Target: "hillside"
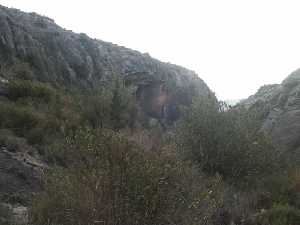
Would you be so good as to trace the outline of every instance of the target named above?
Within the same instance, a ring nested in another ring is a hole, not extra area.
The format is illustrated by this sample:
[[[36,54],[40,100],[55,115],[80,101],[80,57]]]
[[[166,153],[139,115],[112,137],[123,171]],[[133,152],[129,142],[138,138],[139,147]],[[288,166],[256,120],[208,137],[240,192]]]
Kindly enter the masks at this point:
[[[253,109],[257,108],[264,112],[262,120],[263,120],[262,128],[266,133],[270,134],[274,142],[279,145],[292,151],[299,152],[300,148],[300,75],[300,70],[297,70],[289,75],[281,84],[267,85],[260,88],[257,93],[242,102],[241,104]]]
[[[189,104],[193,95],[206,96],[213,95],[209,88],[193,71],[168,63],[164,63],[145,54],[120,46],[91,38],[84,34],[78,34],[60,27],[51,19],[34,13],[25,13],[19,10],[0,6],[0,147],[0,201],[8,203],[17,209],[28,205],[32,197],[41,188],[40,177],[43,170],[57,160],[58,156],[49,152],[57,143],[61,142],[71,129],[86,125],[94,127],[103,126],[116,129],[125,128],[129,123],[132,129],[142,129],[160,123],[164,128],[178,118],[178,106]]]
[[[264,86],[255,95],[233,107],[218,101],[214,94],[197,74],[180,66],[162,62],[149,56],[130,49],[91,38],[84,34],[77,34],[59,27],[53,20],[35,13],[28,13],[0,6],[0,225],[90,225],[94,224],[119,225],[300,225],[300,195],[299,136],[299,100],[300,74],[297,70],[281,84]]]
[[[197,86],[197,91],[202,95],[208,95],[210,91],[206,84],[192,71],[186,69],[179,66],[161,62],[151,57],[147,54],[142,54],[136,51],[91,38],[84,34],[77,34],[59,27],[53,20],[34,13],[24,13],[16,9],[9,9],[0,5],[0,62],[2,67],[8,67],[19,61],[28,63],[33,70],[35,79],[44,82],[49,82],[55,85],[74,86],[87,89],[94,88],[110,81],[113,74],[117,74],[127,79],[132,83],[137,85],[141,92],[157,92],[150,98],[157,98],[165,93],[161,87],[169,81],[169,86],[190,89],[190,85]],[[158,112],[163,110],[158,109],[154,109],[148,113],[157,117],[161,117]],[[173,98],[168,98],[167,105],[175,99]]]

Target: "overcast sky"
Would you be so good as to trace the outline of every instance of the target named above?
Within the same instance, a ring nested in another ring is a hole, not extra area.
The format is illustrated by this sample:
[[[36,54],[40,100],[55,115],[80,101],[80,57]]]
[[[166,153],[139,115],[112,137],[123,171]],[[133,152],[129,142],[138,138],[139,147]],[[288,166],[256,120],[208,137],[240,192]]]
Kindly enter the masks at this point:
[[[92,37],[122,45],[143,52],[147,52],[152,56],[163,61],[174,63],[196,71],[199,75],[217,95],[221,99],[236,99],[245,98],[252,94],[263,84],[280,83],[287,75],[300,66],[300,1],[280,0],[86,0],[82,1],[44,0],[0,0],[0,4],[30,12],[33,11],[54,19],[57,24],[73,31],[85,33]]]

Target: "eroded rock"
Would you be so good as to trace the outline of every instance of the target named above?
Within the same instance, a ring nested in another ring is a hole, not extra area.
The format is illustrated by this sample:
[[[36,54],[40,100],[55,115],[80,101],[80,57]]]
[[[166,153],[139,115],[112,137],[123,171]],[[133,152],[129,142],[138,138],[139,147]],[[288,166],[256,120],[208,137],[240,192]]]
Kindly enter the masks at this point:
[[[300,70],[297,70],[285,79],[281,84],[269,85],[263,86],[255,95],[251,96],[246,100],[240,103],[248,108],[254,107],[263,106],[263,110],[266,110],[264,121],[262,127],[264,131],[270,134],[274,142],[290,150],[296,150],[300,151]]]
[[[158,119],[166,119],[168,114],[163,112],[170,112],[174,110],[178,97],[174,98],[164,91],[161,82],[167,83],[175,88],[182,88],[189,89],[191,84],[198,86],[198,95],[207,95],[212,92],[203,81],[194,72],[173,64],[160,62],[149,55],[110,43],[99,40],[93,39],[84,34],[78,34],[60,27],[52,20],[34,13],[25,13],[15,9],[9,9],[0,5],[0,64],[13,64],[19,61],[27,63],[33,68],[36,79],[66,86],[71,85],[75,85],[82,88],[92,88],[109,81],[116,74],[126,79],[129,73],[132,77],[131,81],[144,96],[154,96],[147,102],[143,102],[146,107],[145,110],[148,115]],[[154,95],[151,93],[157,90],[159,92]]]

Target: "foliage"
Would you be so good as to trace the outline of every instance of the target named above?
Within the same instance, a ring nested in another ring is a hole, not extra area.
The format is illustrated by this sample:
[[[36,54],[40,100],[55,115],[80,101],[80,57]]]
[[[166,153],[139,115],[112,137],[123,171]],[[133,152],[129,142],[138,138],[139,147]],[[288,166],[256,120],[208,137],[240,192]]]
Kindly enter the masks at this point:
[[[196,97],[199,90],[196,83],[179,89],[173,79],[166,80],[166,88],[183,106],[180,120],[176,125],[176,131],[163,129],[157,121],[151,120],[141,113],[134,96],[134,90],[124,86],[123,81],[116,75],[107,83],[95,89],[87,90],[75,90],[35,81],[32,69],[26,64],[19,64],[7,70],[3,77],[8,79],[9,97],[0,99],[0,145],[11,151],[26,152],[38,151],[40,155],[53,169],[46,172],[44,178],[44,191],[35,197],[31,211],[32,224],[92,224],[96,223],[133,225],[138,224],[198,224],[213,225],[242,224],[246,221],[253,225],[297,224],[300,205],[299,156],[286,154],[272,144],[268,137],[260,132],[259,126],[267,111],[265,105],[247,110],[240,107],[232,108],[218,102],[212,94],[202,98]]]
[[[30,65],[30,64],[23,62],[18,61],[12,64],[6,63],[7,64],[2,64],[0,68],[0,76],[2,76],[7,79],[17,79],[28,80],[32,80],[34,79],[34,75],[33,70]]]
[[[27,131],[33,128],[38,124],[39,120],[40,120],[39,115],[29,108],[25,107],[21,107],[15,104],[11,103],[2,103],[1,101],[0,106],[0,127],[7,128],[13,130],[22,136],[26,134]]]
[[[177,159],[171,152],[158,154],[151,152],[145,152],[121,134],[106,130],[90,131],[82,131],[67,139],[65,148],[68,152],[68,168],[58,168],[45,177],[45,191],[35,201],[31,213],[31,217],[34,224],[44,224],[48,222],[55,224],[93,224],[98,221],[107,224],[122,224],[126,225],[141,224],[203,224],[210,219],[216,207],[216,202],[210,195],[219,183],[211,184],[211,193],[206,189],[205,182],[201,182],[200,176],[192,166]]]
[[[12,220],[12,213],[8,206],[7,206],[0,204],[0,224],[3,225],[10,225]]]
[[[203,170],[209,174],[220,173],[227,181],[241,184],[241,181],[245,181],[249,179],[275,172],[278,168],[278,163],[281,159],[281,152],[276,149],[264,134],[260,133],[255,119],[255,114],[250,114],[242,110],[231,110],[223,104],[218,103],[212,99],[201,98],[195,100],[191,107],[187,108],[184,112],[183,119],[179,124],[177,130],[177,144],[178,148],[186,157],[195,161],[200,165]]]
[[[300,220],[300,210],[295,208],[288,205],[276,205],[271,208],[271,209],[261,213],[256,219],[256,223],[263,225],[270,225],[268,224],[277,225],[298,225]]]
[[[0,146],[5,146],[6,148],[7,149],[12,152],[29,152],[32,150],[31,146],[29,146],[26,139],[24,138],[18,137],[14,135],[14,133],[9,130],[4,129],[0,129]]]
[[[34,98],[39,99],[45,102],[45,103],[49,103],[55,96],[55,91],[48,85],[40,82],[27,80],[17,79],[10,80],[8,84],[8,97],[13,100],[15,101],[20,98]]]
[[[110,125],[110,113],[111,93],[108,89],[102,88],[104,89],[96,90],[94,91],[93,95],[89,94],[85,94],[80,96],[79,98],[80,106],[80,110],[82,113],[82,117],[85,118],[86,122],[93,128],[100,128],[109,127]]]
[[[77,95],[78,100],[80,103],[80,110],[82,114],[83,119],[87,121],[87,124],[93,128],[110,128],[115,130],[119,130],[128,127],[132,128],[135,126],[137,109],[135,100],[133,94],[130,89],[125,87],[120,79],[114,79],[110,85],[107,85],[91,92],[85,92],[81,94]]]

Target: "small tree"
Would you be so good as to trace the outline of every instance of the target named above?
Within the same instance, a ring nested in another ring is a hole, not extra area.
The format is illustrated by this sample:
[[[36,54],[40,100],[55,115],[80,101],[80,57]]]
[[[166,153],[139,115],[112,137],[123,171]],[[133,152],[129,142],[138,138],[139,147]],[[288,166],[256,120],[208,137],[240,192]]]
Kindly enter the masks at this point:
[[[125,87],[123,82],[120,78],[116,76],[113,80],[113,83],[111,88],[112,90],[112,96],[110,109],[111,111],[110,116],[111,114],[111,125],[114,130],[120,130],[121,128],[130,127],[134,127],[134,124],[136,119],[135,117],[137,109],[136,108],[137,106],[135,101],[134,96],[130,89],[131,88]]]
[[[194,100],[192,106],[185,110],[183,117],[177,128],[177,147],[186,157],[195,161],[201,166],[202,170],[210,174],[220,173],[227,181],[241,184],[242,180],[246,180],[252,177],[256,177],[274,173],[278,167],[281,155],[281,152],[273,146],[271,142],[263,133],[259,132],[259,127],[256,121],[256,115],[248,112],[242,109],[230,109],[222,103],[220,104],[213,99],[205,98],[199,98]]]

